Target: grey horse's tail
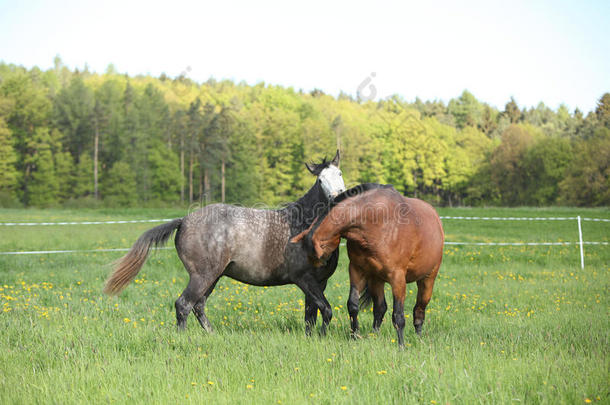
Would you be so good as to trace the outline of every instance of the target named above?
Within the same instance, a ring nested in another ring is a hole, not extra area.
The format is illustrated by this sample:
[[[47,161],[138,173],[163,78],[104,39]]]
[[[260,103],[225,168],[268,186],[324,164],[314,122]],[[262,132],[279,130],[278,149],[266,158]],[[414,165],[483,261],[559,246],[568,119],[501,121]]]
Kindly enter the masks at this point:
[[[153,244],[156,246],[163,245],[168,240],[175,230],[179,228],[182,222],[180,218],[153,228],[141,235],[126,255],[121,258],[114,263],[114,270],[105,283],[104,292],[109,295],[115,295],[119,293],[133,280],[140,270],[145,261]]]

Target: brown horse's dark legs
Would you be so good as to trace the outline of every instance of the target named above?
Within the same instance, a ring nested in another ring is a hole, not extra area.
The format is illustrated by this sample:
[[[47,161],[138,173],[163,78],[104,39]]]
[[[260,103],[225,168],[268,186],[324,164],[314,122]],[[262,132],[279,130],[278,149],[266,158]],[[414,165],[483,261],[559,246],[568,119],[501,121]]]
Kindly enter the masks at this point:
[[[428,304],[430,300],[432,295],[436,272],[434,276],[426,278],[422,280],[417,281],[418,291],[416,303],[413,309],[413,323],[416,333],[421,336],[423,326],[425,319],[425,311]]]
[[[356,266],[350,262],[349,266],[350,290],[347,305],[348,312],[350,317],[351,327],[351,338],[359,338],[359,328],[358,317],[360,293],[366,286],[366,280],[362,275],[362,274]]]
[[[205,331],[209,333],[213,332],[213,328],[210,322],[205,313],[205,305],[209,296],[210,296],[219,279],[217,279],[208,289],[204,295],[193,307],[193,312],[197,318],[201,326]]]
[[[378,332],[381,325],[384,317],[387,310],[387,306],[384,293],[384,282],[377,280],[370,280],[368,283],[368,288],[372,298],[373,298],[373,312],[374,316],[373,327],[373,332]]]
[[[360,294],[357,287],[355,285],[351,285],[349,295],[347,302],[347,307],[350,319],[351,325],[351,338],[359,338],[359,325],[358,320],[359,304],[359,300]]]
[[[402,276],[392,282],[393,304],[393,309],[392,318],[393,324],[397,332],[398,344],[402,349],[404,346],[404,334],[403,334],[405,323],[404,304],[406,285],[404,274]]]

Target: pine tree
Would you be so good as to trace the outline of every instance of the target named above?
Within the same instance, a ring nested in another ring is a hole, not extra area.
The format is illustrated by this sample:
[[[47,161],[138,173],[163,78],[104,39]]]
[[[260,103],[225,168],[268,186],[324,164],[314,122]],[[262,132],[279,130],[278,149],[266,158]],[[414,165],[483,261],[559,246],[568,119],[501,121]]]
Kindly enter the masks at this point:
[[[128,163],[124,162],[117,162],[105,174],[102,180],[101,189],[101,194],[105,202],[111,205],[124,206],[133,206],[137,201],[136,178]]]
[[[27,185],[25,198],[26,204],[41,207],[45,207],[53,204],[57,202],[59,187],[59,183],[56,176],[52,148],[53,141],[48,128],[39,128],[35,131],[34,138],[28,142],[28,155],[26,162],[30,168]]]
[[[16,199],[16,190],[18,186],[19,174],[15,166],[17,159],[17,155],[13,147],[13,143],[11,133],[2,116],[0,116],[0,192],[3,196],[3,199]]]

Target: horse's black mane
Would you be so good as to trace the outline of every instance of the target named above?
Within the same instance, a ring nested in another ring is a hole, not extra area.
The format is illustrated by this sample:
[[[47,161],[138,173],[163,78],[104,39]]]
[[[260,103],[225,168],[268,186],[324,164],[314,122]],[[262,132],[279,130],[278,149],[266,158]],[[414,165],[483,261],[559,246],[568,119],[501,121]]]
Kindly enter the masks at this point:
[[[375,189],[382,189],[393,188],[393,185],[389,184],[367,183],[363,183],[349,189],[343,192],[333,199],[331,203],[331,208],[337,204],[347,199],[358,195],[370,190]]]
[[[310,163],[307,165],[309,170],[311,171],[311,173],[317,176],[321,173],[321,171],[327,168],[331,165],[331,161],[330,161],[326,159],[328,158],[324,157],[322,162],[320,163]]]

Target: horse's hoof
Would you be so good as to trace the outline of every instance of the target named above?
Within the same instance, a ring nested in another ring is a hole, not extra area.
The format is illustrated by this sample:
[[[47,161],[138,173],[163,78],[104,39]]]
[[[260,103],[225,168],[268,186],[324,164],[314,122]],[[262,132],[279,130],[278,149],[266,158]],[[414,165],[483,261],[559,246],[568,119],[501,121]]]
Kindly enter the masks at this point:
[[[364,338],[358,333],[357,332],[355,333],[351,332],[353,333],[350,333],[350,338],[353,340],[359,340]]]

